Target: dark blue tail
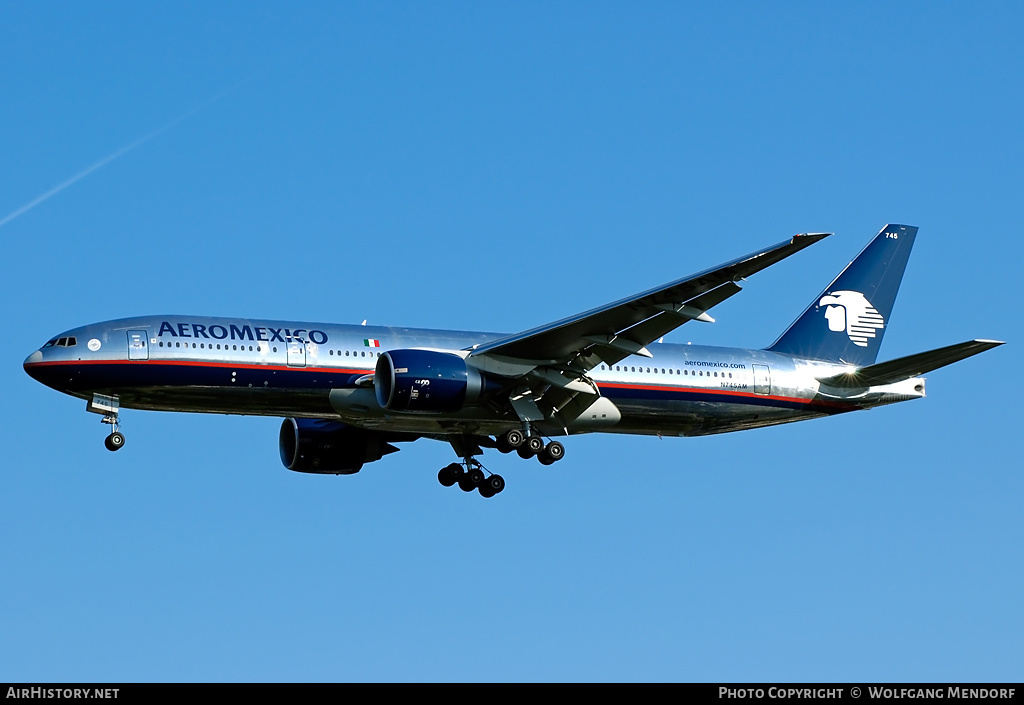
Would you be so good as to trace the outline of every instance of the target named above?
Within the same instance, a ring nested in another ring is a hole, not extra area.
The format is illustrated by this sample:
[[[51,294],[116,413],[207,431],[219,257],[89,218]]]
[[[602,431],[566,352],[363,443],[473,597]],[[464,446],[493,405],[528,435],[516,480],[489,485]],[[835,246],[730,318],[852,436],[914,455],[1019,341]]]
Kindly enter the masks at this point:
[[[917,232],[917,227],[902,225],[887,225],[811,304],[768,350],[811,358],[863,366],[875,363],[879,349]]]

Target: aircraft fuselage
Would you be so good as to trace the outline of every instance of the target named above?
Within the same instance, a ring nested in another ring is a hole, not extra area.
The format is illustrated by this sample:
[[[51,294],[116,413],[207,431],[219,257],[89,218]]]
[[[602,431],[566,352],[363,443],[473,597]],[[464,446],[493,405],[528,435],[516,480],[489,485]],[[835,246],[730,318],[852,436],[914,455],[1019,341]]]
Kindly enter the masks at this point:
[[[96,394],[118,397],[123,408],[325,419],[330,418],[361,428],[431,435],[456,433],[497,434],[521,424],[507,409],[483,400],[449,413],[391,412],[380,406],[368,381],[382,352],[419,348],[464,351],[501,338],[503,334],[372,326],[180,316],[158,316],[123,319],[85,326],[62,333],[24,361],[29,375],[56,390],[88,400]],[[623,433],[692,436],[753,428],[855,410],[924,396],[923,377],[865,389],[829,389],[817,380],[843,372],[846,366],[762,350],[655,343],[647,347],[652,357],[632,355],[613,365],[601,364],[589,372],[607,405],[564,421],[557,416],[534,425],[547,436],[597,431]]]

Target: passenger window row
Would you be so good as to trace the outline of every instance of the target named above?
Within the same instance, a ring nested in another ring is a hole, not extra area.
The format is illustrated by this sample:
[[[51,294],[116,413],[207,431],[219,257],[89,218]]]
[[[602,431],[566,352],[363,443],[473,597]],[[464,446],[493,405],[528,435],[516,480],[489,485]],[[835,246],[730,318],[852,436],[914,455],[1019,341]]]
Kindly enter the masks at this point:
[[[375,353],[372,351],[369,352],[365,351],[351,351],[351,357],[378,357],[382,354],[379,352]],[[329,351],[329,355],[336,355],[341,358],[343,351],[331,349]],[[347,357],[350,356],[350,351],[346,350],[345,350],[343,355]]]
[[[205,343],[198,343],[192,342],[190,348],[208,349],[213,350],[216,346],[217,350],[239,350],[244,351],[248,349],[247,351],[266,352],[268,347],[259,345],[246,347],[244,344],[240,346],[236,345],[221,344]],[[167,342],[166,347],[186,348],[190,347],[188,342],[183,343],[177,342],[173,343]],[[158,347],[165,347],[165,343],[161,340]],[[275,345],[272,352],[277,352],[278,349]]]
[[[197,349],[244,351],[267,352],[267,346],[258,345],[251,346],[232,344],[197,343],[193,342],[190,348]],[[344,350],[344,356],[359,357],[379,357],[381,353],[362,351],[352,351]],[[48,347],[52,345],[75,345],[75,338],[63,338],[49,342],[43,347]],[[178,341],[173,343],[167,341],[166,348],[189,348],[189,342],[182,343]],[[332,349],[328,351],[331,356],[342,357],[342,351]],[[165,347],[165,342],[159,341],[158,347]],[[277,353],[279,347],[273,346],[272,352]],[[62,342],[68,340],[72,342]]]
[[[714,371],[694,370],[682,370],[670,368],[649,368],[621,365],[601,365],[601,370],[628,372],[651,373],[658,373],[672,375],[710,377],[733,378],[732,373]]]

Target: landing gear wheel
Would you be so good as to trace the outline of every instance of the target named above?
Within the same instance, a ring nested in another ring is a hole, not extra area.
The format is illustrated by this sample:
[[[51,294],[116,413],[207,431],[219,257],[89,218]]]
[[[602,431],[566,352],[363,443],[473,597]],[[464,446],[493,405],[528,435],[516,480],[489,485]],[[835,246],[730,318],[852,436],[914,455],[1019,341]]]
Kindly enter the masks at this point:
[[[113,432],[104,440],[105,447],[110,451],[116,451],[123,447],[126,438],[119,432]]]
[[[526,438],[522,431],[515,429],[511,429],[498,438],[500,451],[502,446],[508,447],[509,451],[501,451],[504,452],[510,452],[511,450],[515,450],[522,446]]]
[[[460,464],[457,463],[453,463],[441,469],[438,474],[438,480],[441,485],[449,488],[458,482],[462,474],[462,468]]]
[[[485,478],[483,471],[478,466],[474,466],[464,473],[460,473],[457,480],[460,488],[465,492],[470,492],[477,488],[484,482]]]
[[[527,439],[526,444],[527,448],[535,455],[541,453],[544,448],[544,442],[542,436],[532,435]]]
[[[543,450],[538,456],[539,461],[545,465],[549,465],[561,459],[564,455],[565,451],[563,445],[555,440],[546,445]]]
[[[484,498],[489,498],[501,492],[505,488],[505,483],[503,479],[500,475],[494,474],[485,480],[479,487],[479,492]]]
[[[496,448],[500,453],[505,454],[513,452],[517,448],[512,446],[508,440],[508,433],[496,436]],[[514,438],[520,439],[520,447],[525,438],[522,433],[518,431],[513,431]]]
[[[527,459],[541,453],[544,449],[544,442],[542,437],[537,435],[530,435],[517,451],[521,458]]]

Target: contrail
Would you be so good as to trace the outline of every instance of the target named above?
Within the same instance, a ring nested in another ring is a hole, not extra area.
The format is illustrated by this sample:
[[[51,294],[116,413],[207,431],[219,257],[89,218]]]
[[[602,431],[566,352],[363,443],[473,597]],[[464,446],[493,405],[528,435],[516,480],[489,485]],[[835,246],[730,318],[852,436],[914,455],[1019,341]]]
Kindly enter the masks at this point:
[[[208,100],[151,133],[121,148],[51,189],[33,199],[0,220],[0,228],[82,179],[106,165],[175,126],[216,101],[239,86],[241,82]]]

